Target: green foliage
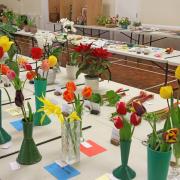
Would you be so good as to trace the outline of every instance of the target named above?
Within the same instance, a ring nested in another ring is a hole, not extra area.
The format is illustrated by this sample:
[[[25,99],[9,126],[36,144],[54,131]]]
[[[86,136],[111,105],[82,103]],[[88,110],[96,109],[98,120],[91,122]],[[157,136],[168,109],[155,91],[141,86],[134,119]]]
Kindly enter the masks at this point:
[[[28,22],[29,27],[35,27],[35,25],[36,27],[35,18],[32,19],[30,18],[29,17]]]
[[[105,26],[103,25],[107,24],[108,20],[108,17],[106,16],[99,16],[97,19],[97,24],[100,25]]]
[[[78,65],[78,61],[79,55],[77,52],[72,52],[70,55],[70,61],[67,63],[72,66],[77,66]]]
[[[32,122],[33,120],[33,114],[31,106],[29,102],[27,104],[29,113],[29,117],[28,115],[29,119],[28,117],[29,121]]]
[[[58,59],[61,53],[62,53],[62,49],[58,47],[59,48],[53,48],[53,46],[50,50],[50,55],[53,55]]]
[[[100,94],[98,93],[93,93],[90,99],[90,101],[95,103],[102,104],[102,98]]]
[[[16,22],[16,24],[19,28],[20,27],[25,24],[25,21],[27,21],[27,16],[23,15],[16,15],[16,20],[15,18]]]
[[[81,103],[80,97],[79,93],[78,96],[75,96],[75,110],[80,118],[82,117],[83,107],[83,103]]]
[[[18,53],[18,50],[15,44],[12,44],[10,50],[9,48],[8,55],[10,60],[13,60],[13,57],[16,56],[14,55]]]
[[[17,30],[17,28],[16,28],[10,24],[1,23],[0,21],[0,36],[5,35],[6,35],[10,38],[13,39],[13,38],[12,34],[16,32]]]
[[[115,106],[118,101],[120,100],[121,96],[114,91],[112,90],[106,92],[104,101],[108,102],[108,106]]]
[[[7,19],[7,23],[9,24],[13,24],[14,19],[15,17],[15,13],[11,10],[7,9],[3,11],[2,16],[6,17]]]

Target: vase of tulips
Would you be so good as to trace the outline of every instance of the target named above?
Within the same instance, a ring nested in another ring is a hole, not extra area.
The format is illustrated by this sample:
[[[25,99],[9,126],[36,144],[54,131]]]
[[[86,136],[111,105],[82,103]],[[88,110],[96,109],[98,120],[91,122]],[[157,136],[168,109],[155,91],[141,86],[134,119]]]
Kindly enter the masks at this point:
[[[42,58],[43,53],[42,49],[38,47],[34,47],[31,51],[31,55],[33,59],[36,63],[36,67],[34,80],[35,96],[36,107],[36,111],[34,115],[34,125],[39,126],[48,125],[51,121],[49,117],[42,112],[38,112],[38,108],[39,109],[43,106],[42,102],[40,102],[38,98],[44,96],[45,98],[46,93],[47,81],[48,75],[50,68],[53,68],[57,63],[57,58],[53,55],[51,55],[47,58],[49,59],[41,60]],[[42,125],[40,121],[43,115],[44,117],[45,115],[44,120]],[[39,67],[38,65],[38,61],[41,61],[41,65]],[[38,72],[39,68],[41,68],[41,74]]]
[[[35,74],[35,73],[32,69],[31,65],[27,63],[24,64],[24,69],[28,71],[26,75],[26,80],[24,81],[21,80],[19,76],[20,73],[19,68],[17,61],[12,61],[8,64],[11,64],[8,71],[6,75],[11,82],[13,86],[16,91],[15,98],[15,103],[17,107],[21,108],[22,113],[23,117],[22,121],[23,125],[23,132],[24,136],[22,144],[17,158],[17,162],[24,165],[29,165],[34,164],[40,161],[42,157],[41,156],[34,141],[33,136],[33,115],[31,107],[29,103],[27,103],[28,111],[30,113],[27,113],[25,108],[24,101],[23,89],[26,81],[28,78],[28,80],[32,80],[34,78]]]
[[[99,89],[99,82],[100,78],[103,79],[108,78],[106,79],[111,79],[111,74],[109,68],[111,63],[108,60],[108,58],[112,55],[106,49],[100,48],[92,48],[91,45],[93,44],[86,45],[80,44],[80,45],[74,48],[74,51],[80,54],[81,59],[79,63],[79,69],[76,75],[77,77],[81,74],[79,73],[85,73],[85,83],[86,85],[91,87],[93,91],[95,91]]]
[[[142,104],[140,102],[136,102],[134,101],[131,106],[132,106],[134,110],[135,111],[130,114],[130,119],[131,120],[127,119],[127,115],[128,111],[130,111],[126,104],[127,103],[121,102],[117,103],[116,108],[116,112],[114,115],[115,117],[113,118],[114,124],[117,129],[119,129],[120,140],[121,160],[121,166],[113,170],[113,174],[116,178],[124,180],[130,180],[134,178],[135,178],[136,174],[134,170],[128,166],[128,162],[131,144],[133,134],[136,126],[138,126],[141,122],[141,117],[146,111]]]
[[[64,111],[60,106],[51,102],[43,97],[41,98],[37,98],[44,104],[40,110],[39,108],[39,112],[43,112],[42,111],[49,115],[55,115],[60,122],[61,124],[61,137],[62,135],[61,142],[61,159],[67,163],[70,164],[72,164],[80,161],[80,122],[81,120],[76,111],[68,109],[68,111]],[[41,121],[43,122],[44,118],[42,117]]]
[[[66,83],[66,89],[63,94],[63,98],[67,103],[71,103],[73,106],[73,110],[76,111],[81,120],[80,123],[80,135],[81,141],[84,141],[84,139],[82,131],[82,117],[83,111],[84,99],[90,99],[92,95],[92,91],[91,87],[85,86],[82,91],[81,93],[83,98],[82,100],[79,94],[77,96],[75,93],[77,89],[77,87],[74,82],[70,81],[71,82]]]

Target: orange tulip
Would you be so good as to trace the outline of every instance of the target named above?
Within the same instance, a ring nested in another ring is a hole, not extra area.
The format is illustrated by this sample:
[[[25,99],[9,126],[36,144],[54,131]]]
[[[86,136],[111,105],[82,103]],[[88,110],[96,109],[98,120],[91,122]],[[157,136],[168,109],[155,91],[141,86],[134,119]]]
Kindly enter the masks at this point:
[[[68,91],[75,92],[77,88],[74,82],[72,81],[66,83],[66,87]]]
[[[2,64],[1,67],[1,72],[3,75],[7,75],[7,74],[10,70],[10,68],[6,65]]]
[[[88,86],[87,86],[85,87],[84,87],[82,91],[82,95],[85,99],[89,99],[92,95],[92,88]]]
[[[71,91],[66,90],[65,92],[64,90],[63,96],[64,100],[70,103],[74,100],[75,96],[73,92]]]

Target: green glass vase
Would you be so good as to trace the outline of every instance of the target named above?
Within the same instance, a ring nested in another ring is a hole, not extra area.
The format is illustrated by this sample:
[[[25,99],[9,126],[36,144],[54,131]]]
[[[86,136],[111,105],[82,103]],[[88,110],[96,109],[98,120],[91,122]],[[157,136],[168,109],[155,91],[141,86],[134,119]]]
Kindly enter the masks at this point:
[[[2,92],[0,88],[0,145],[4,144],[10,141],[11,140],[11,136],[3,129],[2,124],[2,109],[1,105],[2,99],[1,100],[2,96]]]
[[[36,107],[36,111],[34,115],[34,125],[37,126],[42,126],[50,124],[51,122],[50,118],[46,115],[45,114],[45,118],[42,124],[41,123],[41,119],[44,114],[44,112],[38,112],[38,111],[43,105],[43,103],[39,101],[38,97],[42,97],[43,95],[45,98],[46,93],[47,81],[46,79],[36,79],[34,80],[35,94],[35,99]]]
[[[33,122],[25,122],[23,119],[23,130],[24,138],[18,155],[17,160],[18,163],[24,165],[31,165],[39,162],[42,158],[42,157],[39,152],[35,143],[32,136],[33,130]]]
[[[149,147],[147,148],[148,160],[148,180],[166,180],[167,178],[169,168],[170,160],[172,152],[173,151],[164,152],[154,151]]]
[[[123,180],[130,180],[136,177],[136,175],[135,171],[131,169],[128,165],[129,152],[130,152],[131,141],[120,141],[121,158],[122,165],[117,168],[114,170],[113,171],[113,175],[117,178]]]

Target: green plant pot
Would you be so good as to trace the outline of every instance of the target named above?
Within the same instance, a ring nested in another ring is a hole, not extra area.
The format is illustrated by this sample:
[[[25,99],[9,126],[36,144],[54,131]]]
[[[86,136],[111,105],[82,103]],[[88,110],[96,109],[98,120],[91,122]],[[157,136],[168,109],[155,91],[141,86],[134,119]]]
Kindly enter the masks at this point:
[[[113,175],[117,178],[123,180],[130,180],[136,177],[136,175],[135,171],[131,169],[128,165],[129,152],[130,152],[131,141],[120,141],[121,158],[122,165],[117,168],[114,170],[113,171]]]
[[[42,158],[32,137],[33,129],[33,122],[25,122],[23,119],[23,130],[24,138],[22,143],[21,148],[18,155],[17,160],[18,163],[24,165],[31,165],[39,162]]]
[[[128,29],[128,25],[121,25],[121,28],[124,29]]]
[[[2,128],[2,111],[1,102],[2,92],[0,88],[0,145],[3,144],[4,144],[10,141],[11,140],[11,136]]]
[[[166,180],[167,178],[169,166],[171,155],[172,151],[164,152],[154,151],[149,147],[147,148],[148,158],[148,180]]]
[[[37,112],[44,104],[42,102],[41,103],[37,97],[41,97],[44,96],[44,98],[46,94],[47,80],[45,79],[39,80],[35,79],[34,81],[35,93],[35,99],[36,107],[36,111],[34,115],[34,125],[37,126],[42,126],[50,124],[51,122],[50,118],[46,115],[44,120],[42,124],[41,125],[41,121],[40,123],[42,117],[44,114],[44,112]]]

